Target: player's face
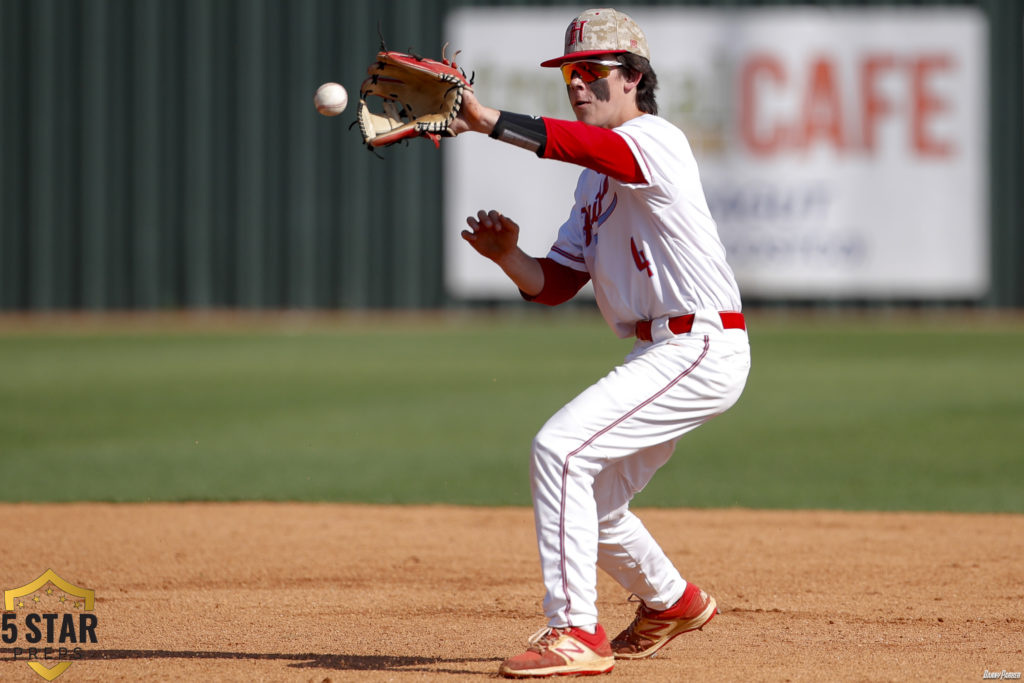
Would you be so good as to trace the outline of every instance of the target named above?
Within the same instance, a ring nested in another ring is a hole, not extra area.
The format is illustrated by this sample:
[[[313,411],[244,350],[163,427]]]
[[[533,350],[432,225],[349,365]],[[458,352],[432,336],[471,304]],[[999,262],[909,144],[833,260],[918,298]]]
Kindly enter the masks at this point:
[[[604,55],[581,61],[564,64],[561,68],[562,74],[567,83],[567,94],[575,116],[579,121],[600,127],[611,128],[618,126],[632,116],[625,115],[635,104],[635,99],[627,94],[626,81],[623,70],[614,59],[614,55]]]

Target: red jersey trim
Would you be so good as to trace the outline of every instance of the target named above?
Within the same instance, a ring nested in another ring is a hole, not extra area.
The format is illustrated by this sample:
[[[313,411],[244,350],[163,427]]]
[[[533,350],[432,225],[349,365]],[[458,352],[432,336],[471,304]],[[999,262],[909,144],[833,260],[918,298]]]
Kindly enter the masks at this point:
[[[567,259],[580,264],[585,264],[585,260],[582,256],[578,256],[570,253],[559,247],[553,246],[551,250]]]

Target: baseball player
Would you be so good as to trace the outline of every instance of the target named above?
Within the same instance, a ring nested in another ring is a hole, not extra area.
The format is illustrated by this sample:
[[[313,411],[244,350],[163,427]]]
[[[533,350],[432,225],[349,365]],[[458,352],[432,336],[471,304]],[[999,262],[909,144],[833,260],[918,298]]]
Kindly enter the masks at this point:
[[[637,338],[624,362],[564,406],[540,430],[532,443],[531,487],[548,625],[531,638],[528,650],[501,663],[499,672],[509,678],[602,673],[612,670],[616,659],[648,658],[680,634],[704,627],[717,612],[715,600],[681,575],[628,505],[672,454],[680,437],[734,405],[743,390],[751,363],[738,288],[708,208],[693,155],[683,132],[657,115],[656,82],[644,33],[629,16],[613,9],[591,9],[574,18],[566,30],[563,55],[540,64],[560,69],[576,122],[534,117],[488,108],[468,92],[453,133],[476,132],[531,150],[543,159],[554,159],[582,166],[570,212],[546,258],[531,257],[518,248],[519,225],[496,210],[479,211],[462,234],[469,245],[501,267],[527,300],[554,306],[571,298],[590,280],[603,318],[620,338]],[[598,566],[640,601],[634,621],[609,642],[595,606]],[[680,497],[700,482],[683,481]]]

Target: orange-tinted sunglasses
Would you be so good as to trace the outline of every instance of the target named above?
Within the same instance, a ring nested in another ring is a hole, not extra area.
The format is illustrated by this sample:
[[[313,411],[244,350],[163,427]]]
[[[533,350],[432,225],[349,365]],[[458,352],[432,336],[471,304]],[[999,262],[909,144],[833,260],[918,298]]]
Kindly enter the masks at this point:
[[[579,75],[583,82],[588,84],[600,79],[607,78],[613,69],[623,65],[617,61],[599,60],[581,60],[565,63],[559,66],[566,84],[570,84],[573,77],[574,73]]]

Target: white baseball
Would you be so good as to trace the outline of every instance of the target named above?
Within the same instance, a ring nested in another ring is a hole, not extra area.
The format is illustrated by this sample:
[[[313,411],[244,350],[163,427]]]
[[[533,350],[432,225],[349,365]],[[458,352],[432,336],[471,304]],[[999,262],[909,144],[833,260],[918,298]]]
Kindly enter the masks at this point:
[[[336,116],[342,113],[346,107],[348,102],[348,97],[346,89],[338,83],[329,82],[323,84],[317,89],[314,101],[317,109],[319,113],[325,116]]]

